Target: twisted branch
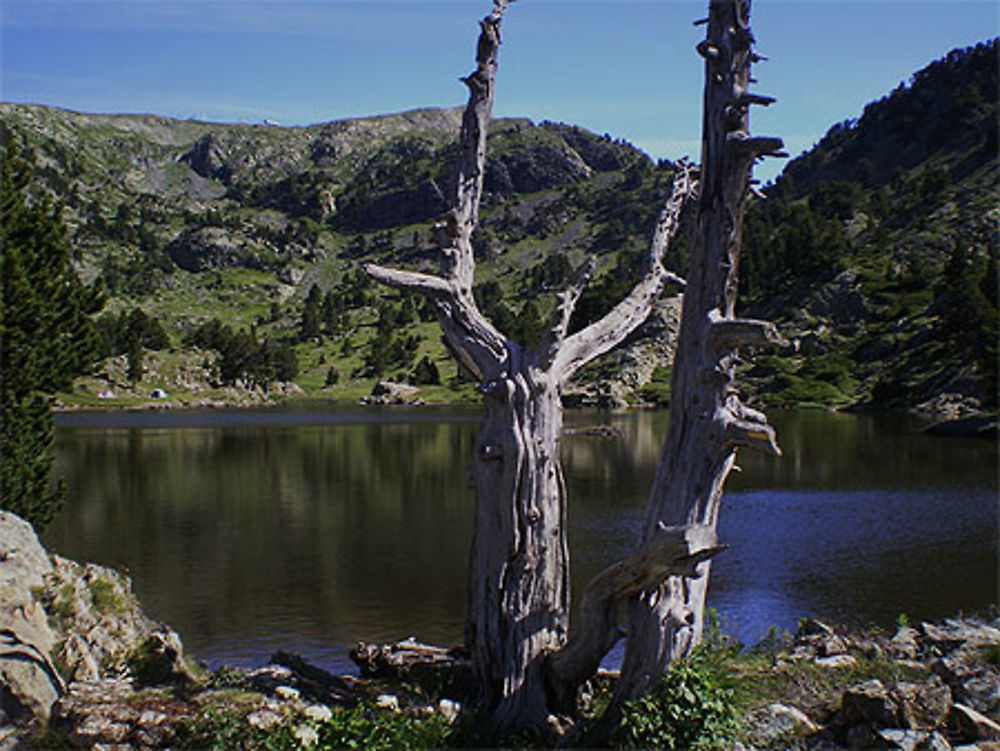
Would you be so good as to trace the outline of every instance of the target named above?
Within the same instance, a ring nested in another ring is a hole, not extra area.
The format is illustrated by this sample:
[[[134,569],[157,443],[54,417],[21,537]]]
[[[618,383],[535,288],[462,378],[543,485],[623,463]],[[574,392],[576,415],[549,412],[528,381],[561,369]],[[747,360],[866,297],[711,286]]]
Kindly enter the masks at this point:
[[[604,317],[564,340],[564,344],[553,356],[553,369],[563,378],[569,377],[584,365],[613,348],[646,320],[655,300],[667,283],[674,283],[684,287],[685,280],[663,267],[662,262],[667,247],[677,231],[685,200],[697,192],[697,168],[682,159],[677,165],[671,194],[659,216],[650,247],[647,272],[627,296]],[[564,330],[549,335],[556,340]],[[578,298],[578,294],[572,300],[573,306]],[[558,318],[561,323],[565,311]]]

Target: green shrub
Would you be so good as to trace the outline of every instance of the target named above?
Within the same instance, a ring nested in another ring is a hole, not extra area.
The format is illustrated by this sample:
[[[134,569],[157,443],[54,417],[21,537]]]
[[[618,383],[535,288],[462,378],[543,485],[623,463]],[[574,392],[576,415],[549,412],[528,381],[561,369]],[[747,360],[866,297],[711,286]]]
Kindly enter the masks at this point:
[[[734,694],[718,667],[704,652],[698,652],[691,657],[674,663],[650,694],[629,702],[623,708],[620,739],[623,746],[630,748],[654,748],[672,750],[696,751],[728,747],[739,729],[734,701]]]
[[[124,598],[118,593],[113,582],[104,578],[96,578],[88,583],[93,604],[98,613],[105,614],[121,613],[128,607]]]
[[[1000,644],[989,644],[982,648],[983,659],[988,664],[1000,667]]]

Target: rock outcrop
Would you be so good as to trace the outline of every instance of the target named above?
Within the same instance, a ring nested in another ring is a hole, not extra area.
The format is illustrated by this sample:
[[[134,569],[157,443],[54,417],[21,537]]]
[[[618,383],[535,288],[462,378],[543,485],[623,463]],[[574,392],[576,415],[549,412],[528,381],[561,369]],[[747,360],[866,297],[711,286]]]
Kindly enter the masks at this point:
[[[186,163],[200,176],[211,179],[217,179],[225,183],[229,181],[231,172],[225,162],[226,156],[222,148],[210,132],[196,141],[189,151],[185,152],[179,159],[180,162]]]
[[[746,716],[748,742],[742,749],[799,748],[803,749],[874,748],[945,751],[954,748],[992,748],[1000,742],[1000,669],[996,657],[1000,652],[1000,618],[990,623],[973,619],[949,619],[940,624],[923,623],[917,628],[902,626],[891,636],[858,633],[812,620],[804,621],[788,646],[774,655],[774,672],[808,676],[818,686],[865,672],[865,665],[883,664],[883,677],[859,680],[832,694],[788,697],[788,706],[760,708]]]
[[[227,231],[218,227],[202,227],[183,234],[168,245],[167,250],[170,257],[177,266],[186,271],[197,272],[212,268],[244,267],[257,269],[260,265],[260,259],[253,249],[244,242],[240,242]]]
[[[53,570],[52,564],[30,525],[11,513],[0,511],[0,728],[5,726],[26,727],[35,722],[47,721],[53,702],[65,691],[65,685],[51,658],[51,652],[57,640],[55,632],[50,628],[46,612],[36,596],[44,587]]]
[[[390,405],[419,404],[420,400],[416,398],[420,388],[409,384],[378,380],[374,386],[370,395],[361,398],[361,403],[368,405]]]
[[[4,748],[4,738],[47,724],[55,704],[81,683],[91,683],[112,678],[152,676],[155,681],[194,682],[197,676],[184,659],[179,635],[146,616],[132,591],[129,579],[117,571],[94,564],[83,565],[44,551],[31,525],[11,513],[0,511],[0,748]]]

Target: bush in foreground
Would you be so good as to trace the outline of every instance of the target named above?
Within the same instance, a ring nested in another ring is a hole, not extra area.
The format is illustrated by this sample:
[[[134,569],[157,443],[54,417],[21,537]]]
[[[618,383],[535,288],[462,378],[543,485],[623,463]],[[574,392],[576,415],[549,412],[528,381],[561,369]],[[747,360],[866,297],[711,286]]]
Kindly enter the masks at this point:
[[[733,690],[729,687],[721,670],[704,652],[696,652],[692,657],[675,663],[650,693],[626,704],[622,716],[620,744],[630,748],[655,748],[671,750],[700,751],[727,747],[736,738],[739,728]]]

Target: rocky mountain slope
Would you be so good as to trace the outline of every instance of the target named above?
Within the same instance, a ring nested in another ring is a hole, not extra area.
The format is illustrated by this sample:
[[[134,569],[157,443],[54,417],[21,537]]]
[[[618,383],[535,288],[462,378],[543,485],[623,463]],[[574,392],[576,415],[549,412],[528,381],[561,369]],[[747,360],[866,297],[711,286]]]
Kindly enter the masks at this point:
[[[766,358],[754,371],[759,389],[775,401],[903,407],[948,408],[957,414],[983,404],[995,408],[997,389],[997,247],[998,193],[997,40],[964,50],[956,50],[915,74],[909,84],[868,105],[858,119],[835,125],[813,149],[790,163],[768,193],[770,199],[750,213],[746,229],[747,245],[744,273],[744,300],[750,309],[779,317],[787,333],[798,340],[801,349],[783,358]]]
[[[95,393],[114,394],[118,403],[140,402],[156,386],[182,401],[255,399],[274,389],[352,400],[369,393],[376,379],[413,381],[424,399],[475,398],[444,351],[429,308],[366,282],[359,265],[370,260],[418,269],[435,266],[434,224],[444,213],[460,111],[426,110],[295,128],[202,123],[149,116],[85,115],[39,106],[0,104],[0,133],[33,163],[35,196],[49,195],[63,206],[79,270],[85,279],[102,278],[111,296],[102,323],[109,358],[97,378],[84,381],[70,401],[96,402]],[[996,403],[996,41],[948,54],[848,123],[837,124],[814,149],[790,163],[782,176],[748,212],[742,289],[746,308],[778,318],[799,349],[765,356],[746,376],[759,401],[909,407],[941,398],[971,408]],[[575,327],[595,318],[616,301],[638,273],[654,217],[671,184],[672,164],[653,162],[630,144],[568,125],[504,118],[492,124],[482,224],[474,235],[479,263],[476,294],[492,319],[513,337],[531,342],[558,288],[587,256],[598,258],[598,272],[581,301]],[[671,299],[625,349],[582,374],[579,400],[665,400],[677,301]],[[670,266],[683,274],[687,242],[682,238],[667,255]]]

